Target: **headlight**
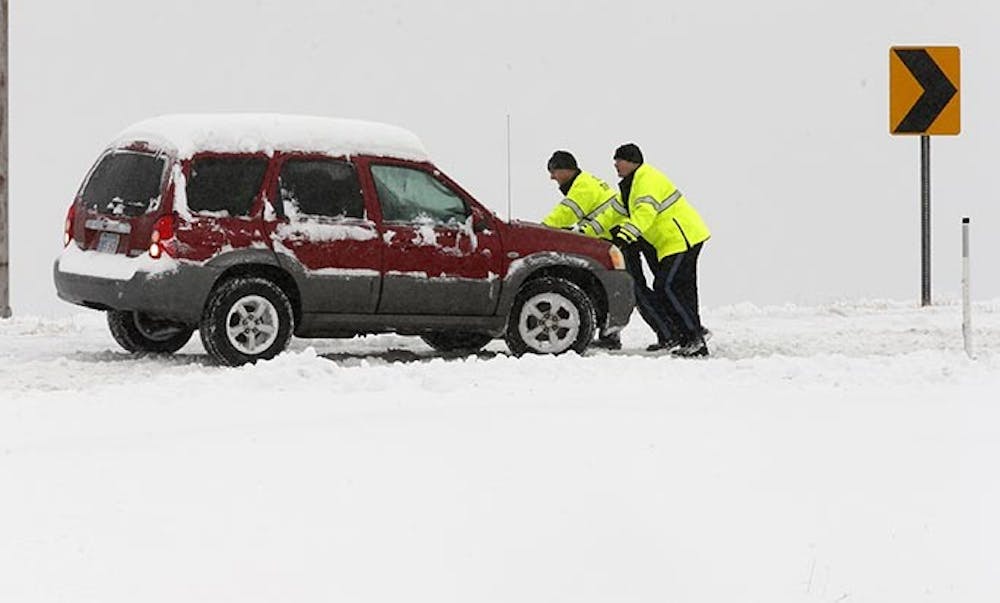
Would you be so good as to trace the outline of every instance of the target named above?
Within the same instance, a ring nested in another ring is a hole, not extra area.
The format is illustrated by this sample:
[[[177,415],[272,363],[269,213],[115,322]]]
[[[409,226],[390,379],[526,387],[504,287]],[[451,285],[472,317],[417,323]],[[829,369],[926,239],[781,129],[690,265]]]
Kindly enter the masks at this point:
[[[609,247],[608,251],[612,264],[615,269],[621,270],[625,270],[625,260],[622,251],[616,246],[612,244]]]

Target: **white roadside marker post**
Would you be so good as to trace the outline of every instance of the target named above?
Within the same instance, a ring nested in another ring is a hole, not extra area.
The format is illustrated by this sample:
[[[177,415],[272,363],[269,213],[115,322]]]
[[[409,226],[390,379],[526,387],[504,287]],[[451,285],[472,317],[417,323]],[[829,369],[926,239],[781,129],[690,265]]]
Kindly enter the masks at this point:
[[[967,216],[962,218],[962,284],[963,306],[963,324],[962,328],[965,350],[969,358],[974,359],[971,326],[970,278],[969,238],[970,220]]]
[[[8,69],[8,40],[9,32],[7,0],[0,0],[0,319],[11,317],[10,299],[9,246],[9,221],[8,206],[9,202],[8,125],[9,92]]]

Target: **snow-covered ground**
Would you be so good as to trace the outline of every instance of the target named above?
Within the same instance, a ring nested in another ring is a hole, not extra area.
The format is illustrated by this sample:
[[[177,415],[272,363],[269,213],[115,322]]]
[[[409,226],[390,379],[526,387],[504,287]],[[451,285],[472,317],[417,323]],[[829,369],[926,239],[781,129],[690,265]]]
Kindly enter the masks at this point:
[[[272,361],[239,368],[212,367],[196,338],[175,357],[134,358],[118,350],[96,311],[64,320],[17,317],[0,323],[0,597],[2,602],[509,601],[975,602],[1000,600],[1000,483],[995,466],[1000,454],[1000,300],[974,306],[976,361],[963,354],[958,304],[919,309],[912,303],[848,303],[816,308],[737,306],[706,311],[713,356],[705,360],[682,360],[639,353],[653,338],[638,318],[624,331],[625,352],[513,359],[499,340],[475,358],[442,359],[415,338],[382,336],[351,340],[296,340],[291,351]]]

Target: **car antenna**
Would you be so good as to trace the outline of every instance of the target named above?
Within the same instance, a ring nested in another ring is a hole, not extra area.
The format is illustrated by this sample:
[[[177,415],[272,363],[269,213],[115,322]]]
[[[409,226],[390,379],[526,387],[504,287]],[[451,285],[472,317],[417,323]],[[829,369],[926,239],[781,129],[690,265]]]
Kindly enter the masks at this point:
[[[506,114],[506,149],[507,186],[507,204],[508,222],[512,222],[511,183],[511,117],[509,113]]]

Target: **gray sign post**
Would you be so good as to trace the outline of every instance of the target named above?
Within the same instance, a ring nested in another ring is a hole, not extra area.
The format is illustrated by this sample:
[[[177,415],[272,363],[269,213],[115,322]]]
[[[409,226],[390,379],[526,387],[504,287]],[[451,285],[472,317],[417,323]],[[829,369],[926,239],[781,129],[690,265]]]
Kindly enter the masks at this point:
[[[928,306],[932,305],[931,292],[931,216],[930,157],[930,136],[923,135],[921,139],[921,276],[921,306]]]
[[[958,135],[961,129],[960,112],[960,49],[955,46],[943,46],[909,47],[899,46],[890,48],[889,78],[890,82],[890,133],[894,135],[920,135],[921,142],[921,306],[931,306],[931,218],[930,195],[930,135]]]

